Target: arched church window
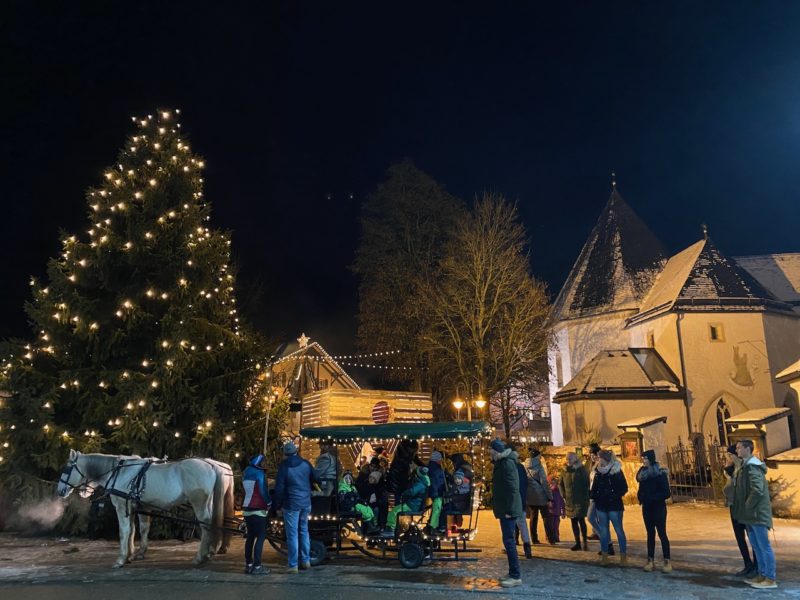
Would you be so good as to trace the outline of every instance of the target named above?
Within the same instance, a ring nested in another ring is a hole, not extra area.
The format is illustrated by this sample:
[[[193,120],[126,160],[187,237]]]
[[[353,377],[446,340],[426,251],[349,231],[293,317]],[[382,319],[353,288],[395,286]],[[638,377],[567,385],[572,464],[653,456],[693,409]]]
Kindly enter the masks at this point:
[[[730,419],[730,410],[724,399],[720,398],[717,404],[717,411],[718,439],[721,446],[728,446],[728,434],[730,433],[731,429],[726,422],[729,417]]]

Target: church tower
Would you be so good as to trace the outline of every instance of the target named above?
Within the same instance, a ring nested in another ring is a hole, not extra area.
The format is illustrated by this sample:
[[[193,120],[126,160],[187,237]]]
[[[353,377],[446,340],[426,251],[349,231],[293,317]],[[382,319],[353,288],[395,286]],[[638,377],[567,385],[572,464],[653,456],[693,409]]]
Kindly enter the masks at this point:
[[[643,299],[666,262],[666,255],[661,243],[621,196],[613,179],[611,195],[577,259],[553,306],[551,320],[554,336],[549,352],[551,413],[554,444],[562,444],[560,409],[551,402],[556,392],[602,349],[629,346],[624,321],[636,314]]]

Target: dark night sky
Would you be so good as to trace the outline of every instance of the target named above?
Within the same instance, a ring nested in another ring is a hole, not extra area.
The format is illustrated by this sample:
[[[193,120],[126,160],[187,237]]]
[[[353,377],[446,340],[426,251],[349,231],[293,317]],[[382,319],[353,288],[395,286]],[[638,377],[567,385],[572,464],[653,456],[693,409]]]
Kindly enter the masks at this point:
[[[86,230],[84,189],[96,183],[130,130],[130,116],[178,106],[195,150],[207,159],[206,190],[214,209],[213,226],[232,229],[243,294],[261,280],[264,293],[256,320],[266,333],[294,338],[303,330],[335,353],[353,350],[357,307],[356,279],[347,271],[358,239],[358,207],[392,161],[407,157],[464,200],[490,188],[518,201],[531,238],[533,269],[556,293],[609,195],[609,173],[616,170],[621,193],[673,252],[697,240],[704,221],[723,251],[731,255],[797,251],[800,133],[800,2],[553,2],[548,4],[517,2],[222,3],[162,2],[108,2],[4,3],[0,17],[0,64],[2,69],[0,171],[3,212],[0,235],[4,267],[0,337],[28,334],[22,304],[29,294],[28,276],[43,274],[47,258],[59,252],[58,229]]]

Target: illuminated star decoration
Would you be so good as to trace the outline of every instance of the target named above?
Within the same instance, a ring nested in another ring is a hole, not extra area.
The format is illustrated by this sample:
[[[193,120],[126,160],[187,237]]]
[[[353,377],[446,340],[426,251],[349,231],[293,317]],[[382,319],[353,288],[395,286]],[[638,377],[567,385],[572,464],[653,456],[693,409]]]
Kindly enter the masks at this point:
[[[301,335],[297,340],[300,346],[300,348],[306,348],[308,345],[309,340],[310,342],[310,338],[303,333],[301,333]]]

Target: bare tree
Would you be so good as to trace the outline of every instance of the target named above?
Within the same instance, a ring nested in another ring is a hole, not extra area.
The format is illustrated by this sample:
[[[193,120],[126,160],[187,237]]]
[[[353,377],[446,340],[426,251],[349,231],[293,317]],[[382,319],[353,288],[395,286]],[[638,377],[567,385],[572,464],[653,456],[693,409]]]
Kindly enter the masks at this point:
[[[476,385],[480,394],[499,410],[505,429],[510,430],[511,413],[515,405],[509,398],[503,399],[502,392],[514,386],[525,385],[536,377],[546,356],[548,343],[547,316],[549,310],[545,286],[530,274],[525,229],[519,221],[516,206],[507,202],[501,195],[487,193],[475,202],[472,211],[459,218],[440,264],[438,278],[426,280],[417,296],[429,315],[429,326],[423,337],[431,356],[448,365],[440,370],[449,374],[450,381],[463,384],[471,393]]]

